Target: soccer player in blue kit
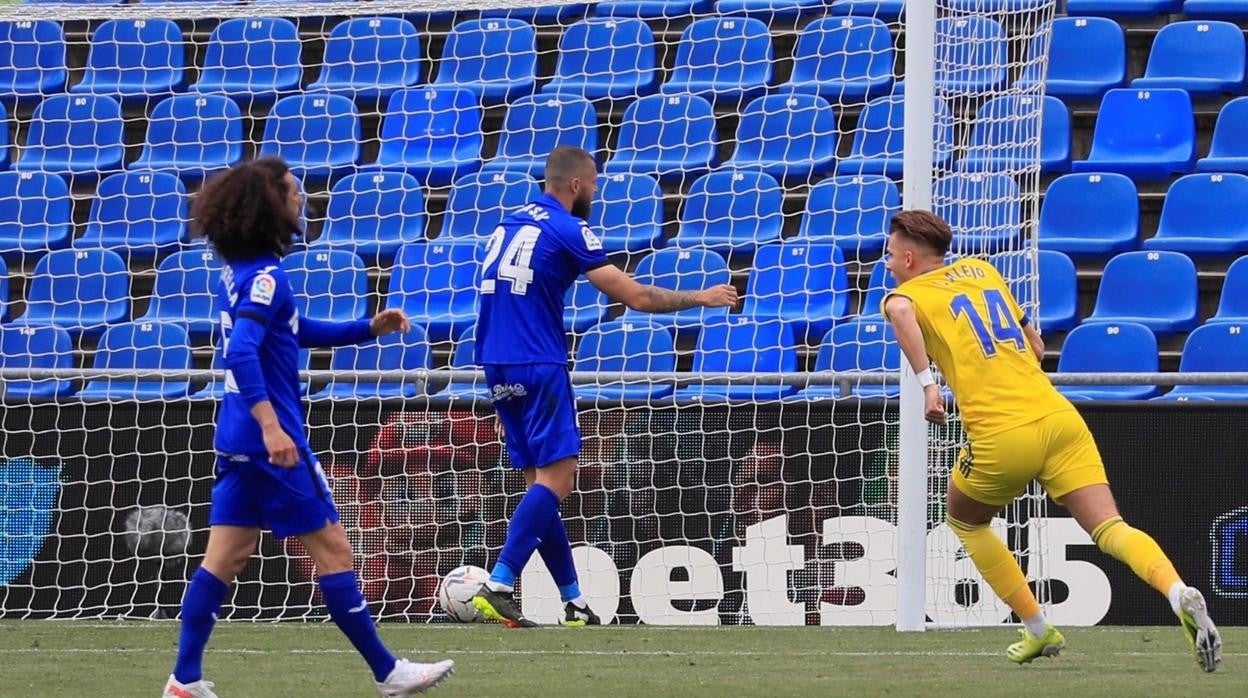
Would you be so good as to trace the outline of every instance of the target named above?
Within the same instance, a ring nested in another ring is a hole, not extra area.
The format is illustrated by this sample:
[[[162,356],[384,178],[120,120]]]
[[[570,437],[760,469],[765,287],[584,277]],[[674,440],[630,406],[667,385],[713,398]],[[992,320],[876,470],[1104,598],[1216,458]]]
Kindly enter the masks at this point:
[[[474,606],[485,616],[512,628],[537,626],[523,615],[513,596],[514,581],[536,549],[551,572],[565,606],[563,624],[573,626],[600,624],[581,593],[568,536],[559,512],[559,504],[574,488],[580,441],[573,390],[568,373],[568,348],[563,319],[565,293],[581,274],[610,298],[640,312],[663,313],[698,307],[732,307],[739,301],[734,286],[724,284],[697,291],[680,292],[641,284],[608,261],[601,242],[586,222],[596,187],[597,167],[592,155],[580,148],[561,146],[549,153],[545,169],[545,195],[505,217],[488,239],[482,267],[476,361],[483,366],[512,467],[522,469],[529,487],[513,514],[504,545],[488,580],[474,598]]]
[[[301,318],[293,305],[291,287],[279,259],[299,230],[303,200],[296,181],[281,160],[268,158],[238,165],[209,181],[194,202],[194,217],[202,233],[225,262],[219,294],[226,390],[218,412],[214,447],[217,455],[208,541],[204,559],[190,581],[183,600],[177,659],[163,693],[164,698],[215,698],[211,683],[202,679],[202,659],[216,616],[233,582],[255,550],[263,526],[270,528],[277,538],[296,536],[314,561],[323,598],[332,619],[367,662],[382,696],[409,696],[426,691],[453,672],[452,661],[422,664],[396,658],[381,641],[353,568],[353,554],[323,472],[308,443],[300,395],[297,358],[300,347],[348,345],[410,328],[401,310],[385,310],[370,319],[341,323]],[[298,686],[290,686],[292,696],[300,693]]]

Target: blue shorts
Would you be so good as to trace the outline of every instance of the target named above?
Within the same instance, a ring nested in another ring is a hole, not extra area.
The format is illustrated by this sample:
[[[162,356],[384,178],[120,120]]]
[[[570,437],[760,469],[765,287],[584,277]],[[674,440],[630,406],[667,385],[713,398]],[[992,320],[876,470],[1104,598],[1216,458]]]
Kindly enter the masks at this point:
[[[530,365],[488,365],[484,367],[494,408],[505,431],[505,440],[512,467],[522,469],[544,467],[562,459],[579,456],[581,439],[576,417],[575,398],[566,366],[553,364],[534,364]]]
[[[217,455],[216,478],[212,494],[210,525],[269,528],[276,538],[304,535],[339,521],[339,515],[322,468],[312,453],[305,452],[296,466],[285,468],[272,465],[264,455]]]

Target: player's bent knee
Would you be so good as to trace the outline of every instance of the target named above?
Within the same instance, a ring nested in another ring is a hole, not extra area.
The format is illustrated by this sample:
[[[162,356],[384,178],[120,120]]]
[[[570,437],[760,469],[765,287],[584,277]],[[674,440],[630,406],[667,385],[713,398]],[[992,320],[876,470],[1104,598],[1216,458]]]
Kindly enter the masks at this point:
[[[313,532],[298,536],[313,561],[318,575],[322,576],[350,570],[354,567],[353,550],[341,524],[333,523]]]

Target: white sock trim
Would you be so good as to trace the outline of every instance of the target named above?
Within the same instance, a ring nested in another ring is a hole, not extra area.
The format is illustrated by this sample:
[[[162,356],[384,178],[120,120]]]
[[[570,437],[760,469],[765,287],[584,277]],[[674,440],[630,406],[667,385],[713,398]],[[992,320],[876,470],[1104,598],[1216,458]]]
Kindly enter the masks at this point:
[[[583,610],[587,608],[587,602],[583,594],[575,598],[567,601],[577,608]]]
[[[503,593],[511,593],[514,591],[514,587],[491,581],[487,581],[485,586],[492,591]]]
[[[1042,612],[1030,618],[1023,620],[1023,623],[1029,633],[1034,637],[1038,639],[1043,637],[1047,631],[1048,622]]]
[[[1181,581],[1173,583],[1167,593],[1167,596],[1173,611],[1176,616],[1180,616],[1181,610],[1180,604],[1181,602],[1181,596],[1183,592],[1187,587]]]

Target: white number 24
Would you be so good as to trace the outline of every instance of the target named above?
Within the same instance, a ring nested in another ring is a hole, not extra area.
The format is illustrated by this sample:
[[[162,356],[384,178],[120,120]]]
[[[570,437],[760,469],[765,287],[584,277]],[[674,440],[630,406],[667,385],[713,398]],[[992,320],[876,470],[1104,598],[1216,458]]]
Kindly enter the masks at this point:
[[[494,230],[487,244],[487,252],[483,264],[483,270],[487,275],[491,266],[495,261],[499,261],[496,278],[511,281],[511,292],[515,295],[526,295],[529,283],[533,282],[533,271],[530,266],[533,251],[542,229],[529,225],[518,229],[499,260],[499,256],[506,233],[501,226]],[[484,294],[494,293],[496,280],[492,278],[486,278],[482,280],[481,291]]]

